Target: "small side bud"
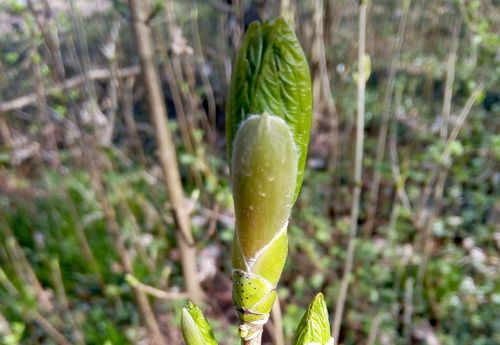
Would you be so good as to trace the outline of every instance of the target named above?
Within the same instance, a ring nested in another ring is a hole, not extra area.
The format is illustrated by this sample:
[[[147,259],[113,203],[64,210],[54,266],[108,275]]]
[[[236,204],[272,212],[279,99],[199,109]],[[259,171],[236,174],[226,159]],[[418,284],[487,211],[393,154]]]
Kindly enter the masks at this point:
[[[301,320],[297,328],[293,342],[293,345],[333,345],[334,341],[330,334],[330,327],[327,309],[323,294],[319,292],[309,306],[308,309]]]
[[[181,327],[184,340],[187,345],[218,345],[215,339],[211,328],[207,320],[204,316],[200,308],[194,304],[189,302],[188,306],[182,310],[181,323]]]

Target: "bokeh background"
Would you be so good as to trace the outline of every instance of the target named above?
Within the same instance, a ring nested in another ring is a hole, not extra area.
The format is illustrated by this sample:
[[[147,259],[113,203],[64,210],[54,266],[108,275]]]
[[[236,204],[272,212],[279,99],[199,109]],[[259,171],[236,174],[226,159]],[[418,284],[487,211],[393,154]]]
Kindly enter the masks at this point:
[[[186,302],[185,283],[188,278],[200,283],[206,297],[203,307],[221,344],[237,344],[236,319],[231,302],[230,253],[234,223],[224,132],[224,108],[232,63],[248,23],[283,14],[292,21],[310,64],[314,99],[313,130],[303,189],[291,217],[289,257],[278,290],[282,317],[273,317],[265,331],[264,344],[278,344],[281,331],[288,343],[303,312],[316,292],[323,291],[333,320],[350,240],[356,245],[338,344],[455,344],[500,345],[500,4],[499,0],[379,0],[368,3],[366,49],[372,63],[366,89],[365,134],[358,235],[351,237],[349,224],[352,208],[357,89],[359,4],[352,0],[198,0],[153,0],[148,8],[147,23],[154,37],[153,53],[168,115],[168,123],[176,155],[165,168],[178,170],[183,194],[182,209],[188,217],[192,240],[180,235],[175,205],[166,186],[144,80],[142,76],[129,3],[122,0],[1,0],[0,5],[0,344],[152,344],[152,329],[161,332],[166,344],[182,344],[179,328],[180,311]],[[181,264],[196,265],[196,273],[187,278]]]

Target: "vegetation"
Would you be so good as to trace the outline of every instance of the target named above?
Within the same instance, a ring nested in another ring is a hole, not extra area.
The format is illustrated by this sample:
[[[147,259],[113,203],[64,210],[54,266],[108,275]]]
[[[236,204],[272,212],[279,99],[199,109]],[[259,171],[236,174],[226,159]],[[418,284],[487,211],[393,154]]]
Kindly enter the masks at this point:
[[[152,1],[150,7],[144,1],[10,0],[0,2],[0,344],[163,344],[204,343],[235,344],[240,341],[237,324],[248,319],[233,309],[231,266],[245,263],[231,253],[234,235],[245,232],[241,206],[253,202],[255,195],[236,196],[247,182],[239,179],[234,164],[245,164],[238,153],[230,170],[230,157],[241,149],[231,145],[239,129],[256,145],[256,128],[268,122],[277,128],[268,141],[283,140],[298,147],[300,156],[286,161],[290,167],[297,165],[298,180],[288,169],[281,184],[268,184],[282,193],[279,220],[262,208],[264,232],[271,237],[280,229],[269,224],[288,222],[288,257],[278,271],[257,273],[277,283],[276,302],[271,309],[257,310],[258,318],[271,313],[262,333],[262,344],[326,343],[333,334],[336,344],[460,344],[491,345],[500,343],[500,182],[498,173],[500,156],[500,83],[499,8],[493,0],[413,1],[262,1],[258,0]],[[274,92],[256,88],[257,98],[246,98],[245,84],[257,85],[255,78],[274,84],[281,56],[291,57],[285,47],[295,32],[304,52],[295,65],[299,73],[279,80],[296,88],[283,104],[274,102]],[[311,137],[299,136],[291,120],[312,110]],[[282,15],[294,27],[251,24],[256,19],[263,21]],[[330,331],[314,332],[310,325],[330,319]],[[312,96],[303,95],[310,71]],[[272,156],[292,156],[283,145]],[[247,308],[246,298],[261,299],[247,294],[235,306]],[[270,113],[244,122],[246,116]],[[255,250],[263,244],[255,242],[247,250]],[[289,218],[288,198],[294,206]],[[283,260],[284,252],[269,260]]]

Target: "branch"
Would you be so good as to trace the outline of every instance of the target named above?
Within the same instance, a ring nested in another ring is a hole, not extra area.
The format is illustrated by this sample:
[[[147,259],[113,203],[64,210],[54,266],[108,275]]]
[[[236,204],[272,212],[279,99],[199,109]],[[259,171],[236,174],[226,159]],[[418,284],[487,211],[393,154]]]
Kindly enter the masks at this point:
[[[36,93],[32,93],[15,99],[0,103],[0,113],[19,109],[37,102],[37,97]],[[59,91],[63,91],[77,87],[84,83],[85,83],[85,75],[79,75],[65,80],[64,82],[58,83],[51,87],[45,90],[45,97]],[[110,79],[112,74],[110,70],[105,68],[91,70],[88,74],[88,78],[91,80],[105,80]],[[126,78],[138,75],[140,72],[140,66],[130,66],[118,70],[117,78]]]
[[[168,292],[145,284],[140,282],[136,277],[128,273],[125,278],[128,283],[134,288],[159,299],[174,300],[183,300],[188,298],[188,294],[184,292]]]

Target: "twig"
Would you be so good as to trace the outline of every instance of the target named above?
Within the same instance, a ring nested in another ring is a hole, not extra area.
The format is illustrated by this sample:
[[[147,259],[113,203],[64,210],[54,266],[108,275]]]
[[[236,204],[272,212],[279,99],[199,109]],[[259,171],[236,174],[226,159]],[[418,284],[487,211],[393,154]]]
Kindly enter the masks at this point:
[[[404,302],[404,313],[403,317],[404,327],[404,337],[406,341],[405,344],[410,344],[411,336],[412,317],[413,313],[413,278],[409,277],[406,281],[405,286]]]
[[[476,88],[469,97],[460,114],[445,144],[445,148],[442,157],[443,161],[448,165],[444,166],[439,166],[434,170],[430,180],[437,180],[434,190],[434,206],[427,218],[422,236],[422,257],[419,268],[417,278],[417,287],[421,287],[427,266],[428,259],[430,254],[432,234],[432,228],[433,228],[436,216],[441,208],[441,203],[443,196],[445,183],[449,170],[451,164],[449,163],[451,152],[451,142],[455,141],[465,121],[469,114],[472,107],[484,88],[484,83],[479,83]],[[420,211],[420,214],[424,214],[427,209],[425,203],[423,207]]]
[[[71,201],[67,190],[64,190],[63,193],[68,205],[70,216],[70,221],[73,223],[73,227],[80,246],[82,250],[84,256],[86,260],[89,264],[90,268],[96,276],[99,283],[100,287],[104,289],[105,285],[103,276],[101,271],[90,246],[84,229],[80,220],[75,206],[73,202]]]
[[[81,345],[85,344],[82,332],[81,331],[76,320],[73,316],[70,309],[68,300],[65,289],[62,275],[58,258],[54,258],[50,263],[52,279],[55,287],[58,303],[62,308],[64,312],[66,321],[70,322],[73,328],[73,336],[75,343]]]
[[[12,100],[0,103],[0,113],[15,110],[36,103],[38,98],[35,92]],[[65,80],[64,82],[58,83],[53,86],[46,89],[44,94],[47,96],[57,92],[59,92],[78,87],[85,83],[85,78],[83,75],[79,75]],[[106,80],[111,78],[111,71],[107,68],[103,68],[101,69],[95,69],[88,72],[88,78],[91,80]],[[140,66],[130,66],[119,70],[118,69],[117,78],[126,78],[140,74]]]
[[[8,337],[12,336],[12,331],[9,322],[1,312],[0,310],[0,335],[2,335],[4,337]]]
[[[59,345],[71,345],[71,343],[42,315],[37,311],[28,314],[25,318],[31,319],[40,325],[43,330]]]
[[[54,127],[47,112],[47,102],[44,82],[43,77],[38,59],[37,46],[32,43],[31,52],[31,69],[34,77],[37,102],[38,113],[42,127],[42,135],[43,141],[47,148],[50,163],[53,168],[58,168],[60,165],[60,160],[57,148],[57,143],[54,134]]]
[[[389,151],[391,167],[391,170],[398,197],[403,206],[410,214],[410,216],[414,224],[417,224],[416,220],[416,216],[407,193],[405,189],[405,182],[401,174],[398,155],[397,150],[397,123],[398,122],[394,121],[391,126],[389,141]],[[396,108],[398,109],[401,103],[402,94],[402,90],[396,93]],[[398,215],[396,214],[391,215],[391,220],[390,225],[393,225],[392,220]],[[389,229],[394,230],[394,227],[390,227]],[[392,212],[396,212],[394,208]],[[399,210],[399,204],[398,206],[398,212]]]
[[[317,39],[316,48],[318,49],[319,59],[318,63],[319,67],[320,79],[322,95],[326,102],[326,106],[330,120],[330,131],[331,153],[329,161],[329,169],[332,174],[335,174],[340,149],[339,134],[339,120],[338,115],[330,86],[330,80],[328,72],[324,40],[324,32],[323,13],[324,11],[323,0],[316,0],[315,5],[315,19],[316,41]]]
[[[116,120],[116,116],[118,109],[118,94],[119,82],[117,77],[118,65],[116,50],[117,42],[120,30],[120,22],[116,20],[113,24],[110,36],[107,43],[101,48],[103,54],[108,61],[108,66],[111,73],[111,77],[109,81],[109,94],[110,106],[108,110],[108,120],[101,140],[101,144],[107,147],[109,147],[112,141]]]
[[[450,53],[448,57],[446,73],[445,93],[444,95],[442,113],[443,120],[440,132],[442,139],[446,138],[448,134],[448,124],[451,111],[451,107],[453,91],[453,87],[455,72],[455,68],[459,43],[459,37],[461,25],[459,23],[454,26],[453,35]]]
[[[183,300],[189,298],[188,293],[182,292],[168,292],[142,283],[134,276],[128,273],[125,278],[128,283],[133,287],[145,293],[160,299],[171,300]]]
[[[62,345],[70,345],[67,339],[37,310],[28,312],[22,315],[26,322],[34,321],[38,323],[41,327],[57,344]],[[12,297],[18,300],[21,298],[21,293],[17,289],[12,283],[3,270],[0,267],[0,284],[2,284]],[[7,232],[10,232],[10,229],[7,229]]]
[[[350,236],[344,268],[344,272],[336,305],[332,334],[333,337],[337,342],[339,334],[348,287],[353,265],[359,214],[361,188],[362,184],[362,164],[363,154],[364,132],[365,94],[365,49],[366,25],[367,1],[362,1],[359,7],[358,71],[357,106],[356,150],[355,158],[354,181],[355,185],[353,193],[353,197],[350,227]]]
[[[49,60],[52,68],[50,68],[51,73],[54,80],[63,80],[66,73],[64,66],[61,50],[60,43],[58,38],[57,29],[52,18],[54,17],[48,1],[43,1],[43,12],[46,18],[40,19],[39,12],[35,7],[35,2],[32,0],[28,0],[28,7],[43,38],[44,43],[49,53]]]
[[[140,239],[141,231],[135,215],[126,201],[123,198],[119,205],[121,211],[124,217],[130,221],[131,240],[135,247],[139,256],[142,261],[148,268],[152,272],[156,272],[156,265],[153,259],[149,256],[145,247]]]
[[[375,316],[375,317],[372,322],[370,329],[369,335],[367,340],[366,345],[371,345],[375,344],[376,339],[377,339],[379,327],[382,320],[382,314],[380,313]]]
[[[0,137],[3,143],[6,147],[7,149],[11,149],[13,146],[13,140],[11,132],[5,116],[1,116],[1,113],[0,115]]]
[[[6,245],[9,255],[19,277],[24,280],[24,284],[31,287],[35,293],[37,302],[44,312],[52,312],[55,308],[47,292],[43,288],[43,287],[35,273],[33,268],[10,228],[6,225],[4,228],[6,241]]]
[[[194,43],[196,59],[200,73],[207,100],[208,106],[208,117],[210,126],[208,134],[209,142],[213,145],[215,144],[216,136],[216,104],[215,99],[214,92],[209,79],[205,70],[205,61],[203,53],[203,49],[198,26],[198,12],[196,8],[192,15],[192,27],[194,34]]]

